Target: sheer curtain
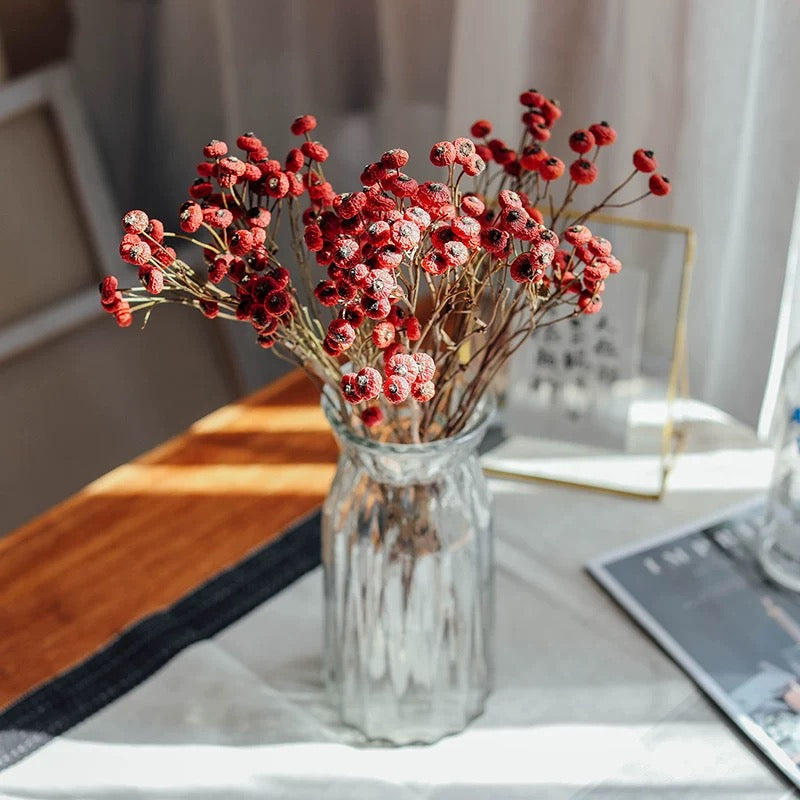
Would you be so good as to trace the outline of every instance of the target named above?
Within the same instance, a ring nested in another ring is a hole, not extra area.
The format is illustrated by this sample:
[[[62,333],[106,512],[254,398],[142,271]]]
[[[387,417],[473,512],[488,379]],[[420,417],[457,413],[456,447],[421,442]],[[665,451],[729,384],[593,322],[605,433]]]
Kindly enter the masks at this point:
[[[698,247],[690,307],[689,352],[692,393],[756,425],[771,375],[773,384],[787,346],[800,339],[800,321],[792,318],[795,287],[790,249],[800,166],[800,112],[794,100],[794,83],[800,72],[800,5],[794,0],[558,0],[436,0],[337,0],[331,4],[302,0],[160,0],[156,2],[73,0],[77,27],[76,56],[95,124],[119,197],[171,214],[183,197],[182,187],[192,173],[197,147],[213,135],[232,137],[245,128],[261,131],[278,154],[290,147],[287,120],[310,109],[320,117],[320,135],[337,155],[328,172],[341,186],[354,186],[361,166],[385,148],[402,144],[413,152],[420,175],[431,141],[462,133],[478,115],[492,118],[499,130],[516,131],[518,90],[534,86],[564,102],[563,134],[604,117],[617,126],[623,143],[607,165],[614,174],[626,174],[630,151],[645,144],[655,150],[675,189],[669,197],[631,207],[632,214],[696,227]],[[264,356],[246,341],[239,350],[252,385],[263,378]],[[768,390],[762,424],[771,412]]]

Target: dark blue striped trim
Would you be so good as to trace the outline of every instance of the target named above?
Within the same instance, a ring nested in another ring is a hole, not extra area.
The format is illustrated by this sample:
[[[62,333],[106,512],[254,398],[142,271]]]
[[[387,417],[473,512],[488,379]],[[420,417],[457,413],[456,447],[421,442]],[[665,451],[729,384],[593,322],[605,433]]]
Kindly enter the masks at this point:
[[[0,712],[0,770],[14,764],[138,685],[190,644],[213,636],[320,564],[320,516],[318,512],[294,526],[278,539],[264,546],[233,567],[219,574],[165,610],[140,620],[105,647],[80,664],[37,688]]]

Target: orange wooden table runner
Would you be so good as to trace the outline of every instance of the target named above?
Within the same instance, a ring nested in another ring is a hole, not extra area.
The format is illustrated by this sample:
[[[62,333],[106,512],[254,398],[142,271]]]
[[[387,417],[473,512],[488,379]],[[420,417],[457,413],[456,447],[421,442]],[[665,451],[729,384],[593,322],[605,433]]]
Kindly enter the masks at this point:
[[[337,448],[319,407],[318,390],[300,373],[295,371],[248,398],[218,410],[194,424],[187,432],[109,473],[0,542],[0,708],[28,690],[85,658],[135,621],[177,600],[208,578],[241,560],[250,551],[274,538],[292,522],[322,503],[334,471]]]

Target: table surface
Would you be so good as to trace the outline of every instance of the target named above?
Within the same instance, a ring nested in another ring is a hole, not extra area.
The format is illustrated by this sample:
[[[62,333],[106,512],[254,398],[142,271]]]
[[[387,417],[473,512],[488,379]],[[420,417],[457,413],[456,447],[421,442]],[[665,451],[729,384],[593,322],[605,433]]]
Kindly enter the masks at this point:
[[[450,748],[484,748],[488,729],[508,744],[511,761],[453,761],[459,792],[435,797],[461,796],[470,766],[496,770],[499,783],[538,754],[515,797],[620,797],[670,797],[783,798],[796,795],[726,723],[683,673],[587,576],[582,566],[601,553],[715,513],[762,490],[768,475],[763,448],[750,430],[705,407],[699,407],[665,497],[659,502],[618,497],[572,488],[492,480],[497,516],[496,560],[502,587],[498,636],[508,645],[498,653],[500,684],[485,715],[466,734],[437,749],[402,749],[391,754],[356,749],[347,756],[368,772],[395,760],[400,774],[416,774],[421,759],[432,758],[430,783],[441,782],[439,754]],[[136,620],[167,605],[262,544],[322,501],[335,468],[336,446],[321,413],[315,388],[301,375],[294,372],[259,393],[208,415],[184,434],[102,478],[0,542],[0,706],[86,657]],[[319,577],[311,574],[209,642],[188,649],[153,679],[78,727],[75,733],[4,773],[4,780],[30,788],[47,780],[49,760],[88,776],[99,745],[124,730],[133,743],[152,740],[124,727],[153,721],[137,715],[142,696],[159,695],[141,707],[162,709],[158,740],[207,741],[210,722],[198,718],[192,676],[217,687],[198,691],[212,700],[221,689],[217,743],[236,742],[242,731],[229,729],[234,708],[252,725],[253,677],[262,681],[259,702],[274,703],[256,718],[269,721],[289,700],[305,722],[321,714],[315,662],[320,650]],[[264,773],[264,754],[258,749],[221,747],[217,764],[210,749],[208,778],[229,775],[228,757],[254,760],[236,767],[243,776]],[[146,771],[158,771],[150,749],[139,746],[120,751],[131,763],[130,787]],[[250,745],[265,744],[264,731],[252,729]],[[312,754],[301,749],[304,775]],[[335,761],[346,756],[336,747],[327,754]],[[281,647],[263,647],[263,641],[281,641]],[[80,742],[92,743],[81,757]],[[166,750],[172,760],[182,751]],[[312,702],[314,714],[301,711]]]
[[[302,373],[293,372],[253,395],[216,411],[194,424],[189,430],[139,458],[108,473],[72,497],[0,540],[0,707],[88,656],[133,622],[164,607],[275,536],[291,522],[321,504],[334,471],[337,448],[319,407],[318,391]]]

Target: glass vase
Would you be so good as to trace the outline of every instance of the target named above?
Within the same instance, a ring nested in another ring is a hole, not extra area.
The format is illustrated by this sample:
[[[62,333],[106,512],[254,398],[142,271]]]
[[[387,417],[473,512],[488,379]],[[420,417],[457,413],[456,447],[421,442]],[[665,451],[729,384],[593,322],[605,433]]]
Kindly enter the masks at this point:
[[[325,397],[322,405],[341,448],[337,471],[323,508],[322,541],[325,593],[325,679],[329,697],[344,723],[357,729],[369,739],[397,744],[428,743],[460,730],[482,712],[491,682],[493,613],[494,609],[491,498],[476,452],[494,408],[492,400],[483,401],[464,430],[451,438],[423,444],[394,444],[365,439],[343,423],[337,408]]]
[[[794,349],[787,359],[783,373],[780,392],[776,407],[775,444],[775,461],[767,501],[759,555],[764,570],[773,580],[790,589],[800,592],[800,347]]]

